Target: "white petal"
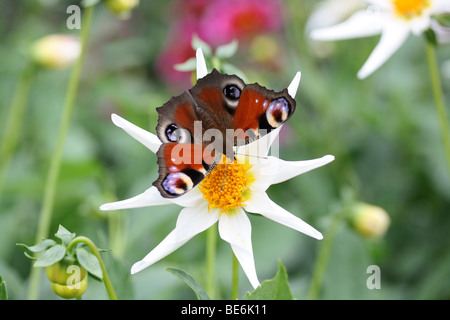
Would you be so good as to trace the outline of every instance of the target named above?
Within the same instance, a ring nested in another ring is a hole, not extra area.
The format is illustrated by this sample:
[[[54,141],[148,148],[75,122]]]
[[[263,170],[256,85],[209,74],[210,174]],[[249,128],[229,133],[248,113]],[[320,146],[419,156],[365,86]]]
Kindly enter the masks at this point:
[[[229,242],[235,255],[253,287],[257,288],[260,284],[257,278],[253,254],[251,239],[251,227],[250,220],[240,207],[228,215],[224,214],[219,218],[219,232],[222,239]]]
[[[290,96],[294,99],[298,89],[299,84],[300,84],[301,77],[301,73],[302,72],[298,71],[290,84],[287,89]]]
[[[201,205],[203,201],[204,202],[206,203],[206,199],[203,198],[203,193],[199,190],[198,186],[196,187],[195,187],[184,195],[180,196],[181,197],[171,199],[171,203],[172,202],[183,207],[188,207]]]
[[[392,1],[390,0],[364,0],[367,2],[370,4],[371,4],[376,7],[379,7],[385,10],[389,10],[392,6]]]
[[[140,271],[158,261],[173,252],[184,244],[194,236],[210,227],[218,220],[219,212],[208,212],[206,207],[196,208],[192,207],[190,208],[185,208],[181,211],[177,221],[176,228],[156,247],[146,256],[140,261],[134,264],[131,269],[131,273],[135,273]]]
[[[114,124],[122,129],[135,139],[144,145],[153,152],[156,153],[160,147],[161,143],[157,136],[135,125],[119,116],[115,114],[112,114],[111,117]]]
[[[317,159],[300,161],[287,161],[274,157],[268,157],[271,162],[271,166],[272,170],[269,170],[272,174],[271,184],[274,184],[283,182],[299,175],[307,172],[327,164],[334,160],[334,156],[330,155],[325,156]]]
[[[410,31],[406,24],[399,22],[391,22],[385,29],[382,34],[380,41],[358,73],[358,78],[363,79],[370,75],[389,59],[405,41],[408,36]]]
[[[450,12],[450,0],[435,0],[433,1],[432,2],[431,13],[434,14],[446,13]]]
[[[202,78],[208,74],[207,68],[204,56],[202,51],[199,47],[196,51],[196,57],[197,61],[196,68],[197,80],[201,78]]]
[[[132,265],[131,272],[133,274],[139,272],[173,252],[187,242],[190,239],[185,239],[182,241],[176,241],[176,230],[173,230],[165,239],[146,256],[141,260]]]
[[[246,205],[245,210],[252,213],[257,213],[262,215],[267,218],[298,231],[317,239],[321,240],[323,237],[321,233],[299,218],[278,205],[269,198],[266,193],[262,192],[254,192],[249,200],[245,203]]]
[[[260,138],[246,145],[240,146],[236,148],[236,156],[245,156],[249,158],[250,163],[258,162],[260,158],[261,159],[266,158],[272,145],[275,147],[273,152],[271,152],[272,154],[278,150],[278,145],[277,143],[280,130],[281,130],[282,125],[267,134]]]
[[[316,4],[312,13],[309,17],[305,26],[305,30],[309,33],[311,30],[330,26],[338,23],[346,19],[352,14],[357,11],[362,9],[365,4],[360,0],[324,0],[326,1],[321,1]]]
[[[334,156],[328,155],[321,158],[311,160],[297,161],[285,161],[275,157],[271,156],[264,158],[258,159],[258,162],[254,163],[251,171],[256,179],[256,181],[252,184],[251,189],[255,191],[264,192],[273,184],[279,183],[290,179],[296,176],[317,168],[326,164],[334,160]]]
[[[143,207],[152,206],[163,205],[172,203],[170,200],[162,197],[156,187],[152,186],[152,187],[148,189],[143,193],[131,198],[124,200],[116,202],[103,204],[100,209],[105,211],[112,210],[126,209]]]
[[[382,25],[377,13],[373,13],[369,11],[358,11],[347,20],[334,26],[330,27],[313,30],[310,34],[310,37],[315,40],[323,40],[327,41],[334,40],[339,40],[363,37],[379,34],[382,30]]]
[[[177,240],[182,240],[186,238],[190,238],[195,235],[207,229],[215,223],[216,223],[219,217],[221,210],[217,209],[212,209],[208,211],[208,205],[206,201],[205,202],[195,207],[189,207],[185,208],[181,211],[176,224],[177,236]]]

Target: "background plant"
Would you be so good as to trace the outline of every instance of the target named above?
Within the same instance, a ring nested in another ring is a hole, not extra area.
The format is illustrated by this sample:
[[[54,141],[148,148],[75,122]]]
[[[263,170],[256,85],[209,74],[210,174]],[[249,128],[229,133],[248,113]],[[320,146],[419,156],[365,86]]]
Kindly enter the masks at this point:
[[[281,158],[289,160],[311,159],[324,154],[332,154],[337,158],[331,165],[270,189],[270,197],[291,212],[296,213],[326,235],[335,215],[345,202],[345,190],[351,190],[354,202],[366,202],[383,208],[390,215],[391,225],[385,236],[376,240],[363,238],[343,222],[336,230],[325,271],[319,298],[346,299],[449,299],[450,293],[447,281],[450,274],[449,229],[450,188],[427,67],[423,41],[408,41],[387,63],[368,79],[361,81],[354,76],[378,41],[378,37],[351,40],[332,44],[326,57],[318,58],[305,34],[305,24],[317,1],[280,1],[282,23],[279,28],[259,32],[239,41],[239,50],[228,62],[242,70],[249,80],[278,90],[292,79],[292,69],[302,70],[302,82],[297,95],[297,110],[282,134]],[[74,232],[88,236],[100,247],[112,250],[103,257],[118,297],[133,299],[190,299],[196,297],[192,290],[165,268],[183,269],[204,286],[204,233],[192,240],[186,246],[141,273],[131,276],[129,272],[131,264],[144,255],[171,230],[179,209],[171,206],[122,212],[103,213],[98,210],[99,204],[129,197],[140,192],[157,177],[156,158],[113,126],[110,121],[111,111],[122,115],[135,124],[153,131],[157,120],[155,108],[190,86],[190,77],[174,82],[160,69],[162,56],[186,51],[168,45],[171,34],[184,17],[191,15],[200,21],[206,9],[197,1],[198,7],[186,9],[184,1],[142,1],[127,20],[119,20],[103,5],[96,8],[74,113],[66,141],[50,230],[57,230],[59,223]],[[26,299],[31,263],[15,243],[34,244],[42,199],[42,189],[53,148],[70,70],[59,72],[38,72],[33,80],[18,145],[11,164],[0,204],[0,274],[6,286],[9,299]],[[0,16],[0,127],[4,127],[15,85],[26,65],[28,45],[42,36],[57,32],[78,35],[79,31],[66,29],[66,7],[59,2],[41,1],[3,1]],[[272,279],[278,271],[278,257],[285,266],[292,296],[298,299],[306,299],[321,243],[252,215],[254,254],[261,280]],[[231,290],[230,252],[226,246],[218,244],[216,266],[218,297],[228,298]],[[450,88],[449,46],[436,47],[437,59],[446,102]],[[381,266],[381,290],[370,290],[366,287],[367,267],[374,264]],[[101,282],[91,281],[82,299],[109,299]],[[49,281],[41,281],[39,298],[55,299]],[[181,63],[194,56],[190,37],[181,37],[188,45],[187,53],[171,64]],[[241,272],[239,298],[252,288]],[[270,55],[261,57],[261,48]]]

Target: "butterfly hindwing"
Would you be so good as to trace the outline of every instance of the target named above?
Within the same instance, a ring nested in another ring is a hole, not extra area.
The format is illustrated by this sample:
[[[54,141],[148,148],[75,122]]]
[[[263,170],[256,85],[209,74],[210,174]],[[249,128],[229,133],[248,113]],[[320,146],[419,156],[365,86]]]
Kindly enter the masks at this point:
[[[181,196],[190,190],[203,180],[206,175],[216,166],[216,162],[214,156],[205,151],[205,147],[201,145],[189,143],[166,143],[161,145],[157,153],[159,170],[159,178],[152,184],[157,187],[163,197],[170,198]]]

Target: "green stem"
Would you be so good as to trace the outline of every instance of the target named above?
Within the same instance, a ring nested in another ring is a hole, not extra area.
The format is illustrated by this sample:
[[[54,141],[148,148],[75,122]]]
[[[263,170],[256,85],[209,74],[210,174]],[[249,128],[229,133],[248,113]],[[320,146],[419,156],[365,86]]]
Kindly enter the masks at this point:
[[[118,300],[117,296],[115,292],[111,281],[108,274],[104,263],[102,259],[99,251],[93,241],[88,238],[84,236],[78,236],[71,241],[67,247],[67,251],[70,252],[75,245],[79,243],[83,243],[87,245],[93,254],[95,255],[99,262],[103,277],[103,281],[106,289],[111,300]]]
[[[449,134],[448,121],[442,88],[440,79],[438,66],[435,49],[435,45],[428,41],[427,40],[426,47],[427,59],[428,63],[432,87],[435,102],[436,110],[438,114],[443,145],[445,153],[446,160],[448,172],[450,175],[450,138]]]
[[[231,296],[231,300],[237,300],[238,298],[239,284],[239,262],[234,253],[232,255],[232,281]]]
[[[316,263],[313,273],[311,283],[308,294],[308,300],[317,300],[319,297],[328,260],[330,255],[333,242],[337,231],[343,222],[347,214],[347,210],[343,209],[343,210],[334,215],[333,219],[321,245]]]
[[[214,300],[215,292],[215,279],[214,275],[215,265],[216,252],[217,232],[214,224],[207,230],[206,247],[206,291],[210,298]]]
[[[36,66],[30,62],[25,68],[22,73],[14,93],[12,102],[3,135],[3,140],[0,149],[0,200],[2,193],[5,184],[11,161],[16,149],[17,143],[21,128],[28,99],[32,79],[35,72]]]
[[[80,76],[86,50],[91,22],[94,8],[92,5],[84,9],[83,22],[81,32],[81,52],[72,70],[66,94],[62,117],[57,138],[56,146],[51,159],[44,191],[44,195],[36,237],[36,243],[40,242],[43,238],[47,238],[50,226],[52,213],[54,204],[54,200],[64,147],[65,139],[69,128],[71,117],[73,112],[75,99],[77,94]],[[32,268],[29,292],[29,299],[36,299],[38,295],[38,290],[40,279],[40,273],[38,268]]]

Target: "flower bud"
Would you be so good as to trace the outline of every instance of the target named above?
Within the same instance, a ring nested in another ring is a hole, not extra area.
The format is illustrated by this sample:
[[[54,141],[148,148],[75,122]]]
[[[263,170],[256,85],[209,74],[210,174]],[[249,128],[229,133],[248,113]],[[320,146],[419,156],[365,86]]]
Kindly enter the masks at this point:
[[[360,234],[365,237],[372,238],[378,238],[383,236],[387,230],[390,224],[390,219],[388,214],[383,208],[376,206],[364,203],[360,203],[355,206],[353,213],[351,217],[351,223],[355,230]]]
[[[31,51],[31,55],[33,60],[40,65],[50,68],[61,68],[69,65],[75,61],[79,57],[81,50],[81,45],[77,37],[66,35],[55,34],[46,36],[36,41],[33,45]]]
[[[128,18],[130,14],[130,11],[139,5],[139,0],[106,0],[105,4],[111,11],[119,16],[119,17],[124,18]]]
[[[281,54],[280,49],[280,45],[274,37],[267,35],[257,35],[251,42],[250,48],[252,57],[257,61],[261,63],[272,63],[277,62],[280,58]]]
[[[54,293],[66,299],[76,298],[82,295],[86,290],[88,282],[88,275],[86,269],[80,265],[73,258],[65,257],[64,259],[46,268],[47,275],[51,283],[51,287]]]

